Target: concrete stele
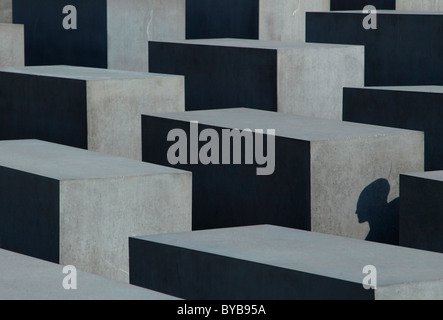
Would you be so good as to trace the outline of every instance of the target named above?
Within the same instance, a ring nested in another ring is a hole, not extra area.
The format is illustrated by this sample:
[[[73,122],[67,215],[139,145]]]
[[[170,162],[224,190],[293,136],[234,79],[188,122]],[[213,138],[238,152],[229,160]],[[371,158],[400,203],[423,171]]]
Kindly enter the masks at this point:
[[[39,139],[137,160],[141,160],[141,114],[152,112],[171,112],[184,111],[184,77],[176,76],[105,69],[67,66],[36,66],[38,67],[0,68],[0,104],[3,114],[0,120],[0,139]]]
[[[258,0],[244,1],[240,2],[236,0],[186,0],[186,39],[228,38],[253,39],[281,41],[305,42],[305,14],[309,11],[329,11],[330,7],[330,0],[281,0],[277,2],[268,0]]]
[[[435,31],[443,29],[443,12],[377,10],[377,29],[365,29],[362,24],[368,14],[360,11],[339,11],[319,13],[308,12],[306,16],[306,42],[365,45],[365,86],[403,86],[426,85],[443,85],[443,41],[441,41],[441,33]]]
[[[425,132],[425,171],[443,170],[443,132],[440,121],[443,116],[443,86],[405,86],[403,87],[376,87],[344,88],[343,120],[347,121],[421,131]]]
[[[0,243],[2,248],[60,264],[73,265],[81,270],[121,281],[128,281],[128,237],[133,235],[152,234],[174,231],[178,232],[191,230],[191,174],[178,170],[36,140],[0,141],[0,164],[1,186],[0,201],[2,208],[0,215]]]
[[[136,237],[130,238],[131,283],[140,286],[175,295],[185,299],[280,300],[304,299],[311,300],[349,299],[376,300],[419,299],[443,299],[443,255],[435,253],[304,231],[267,225],[201,231],[197,232]],[[364,271],[366,266],[371,266],[371,271]],[[367,275],[372,276],[372,282],[368,282]]]
[[[41,0],[37,1],[21,0],[12,0],[13,6],[13,22],[25,25],[26,41],[26,66],[45,65],[68,65],[88,67],[105,68],[142,72],[147,72],[148,57],[146,48],[148,40],[166,40],[185,39],[185,0],[129,0],[124,2],[117,0],[78,0],[71,4],[61,2],[57,0]],[[77,13],[77,29],[65,29],[63,25],[64,20],[68,15],[62,11],[66,5],[74,5]]]
[[[182,129],[192,144],[191,122],[198,121],[198,133],[208,128],[216,130],[221,142],[223,129],[262,129],[266,133],[268,129],[275,130],[275,170],[270,176],[258,176],[256,169],[262,166],[257,164],[227,165],[179,164],[174,167],[193,172],[193,229],[198,230],[268,223],[282,226],[390,243],[398,243],[398,223],[395,219],[398,194],[399,174],[420,171],[424,169],[424,136],[421,132],[291,115],[250,109],[224,109],[215,110],[143,115],[142,119],[143,161],[169,166],[168,151],[175,143],[166,140],[172,129]],[[219,158],[223,152],[222,147],[218,146]],[[241,153],[244,158],[245,149],[243,142]]]
[[[342,88],[351,83],[364,85],[364,47],[340,45],[233,39],[207,39],[201,40],[150,42],[150,71],[168,74],[185,75],[186,86],[185,90],[186,98],[185,105],[187,111],[211,109],[244,107],[338,120],[342,119]]]

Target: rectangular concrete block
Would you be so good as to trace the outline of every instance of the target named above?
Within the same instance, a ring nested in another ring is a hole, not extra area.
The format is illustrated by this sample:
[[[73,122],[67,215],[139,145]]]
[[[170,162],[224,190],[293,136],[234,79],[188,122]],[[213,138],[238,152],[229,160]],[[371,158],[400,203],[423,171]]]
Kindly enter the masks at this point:
[[[67,3],[57,0],[13,0],[13,22],[25,24],[26,40],[26,65],[69,65],[127,70],[132,71],[147,71],[147,40],[185,39],[185,0],[129,0],[124,2],[117,0],[74,0]],[[64,21],[72,11],[62,12],[67,5],[75,6],[77,21],[76,29],[71,29],[69,24],[65,30]]]
[[[363,26],[363,20],[369,15],[359,11],[316,13],[307,13],[306,22],[307,42],[365,45],[365,57],[366,67],[365,86],[396,86],[431,85],[443,85],[443,44],[441,31],[443,27],[443,13],[425,12],[406,12],[383,10],[377,10],[377,29],[366,30]]]
[[[349,10],[363,10],[364,6],[370,5],[375,6],[377,9],[394,10],[396,9],[396,0],[340,0],[330,0],[331,9],[332,11]]]
[[[429,252],[310,232],[272,226],[253,226],[247,227],[130,238],[130,280],[132,284],[191,300],[325,300],[378,300],[443,299],[443,255]],[[368,275],[372,278],[371,283],[366,279]],[[369,285],[367,290],[362,284]]]
[[[12,0],[0,0],[0,23],[12,23]]]
[[[400,188],[401,192],[400,205],[400,243],[402,246],[443,253],[443,204],[441,195],[443,191],[443,171],[430,171],[418,173],[401,175],[400,179],[401,183]]]
[[[186,0],[186,39],[228,38],[257,39],[264,40],[305,42],[305,14],[309,11],[329,11],[330,7],[330,0],[282,0],[278,1],[256,0],[239,1],[235,0]]]
[[[230,39],[206,39],[200,40],[150,42],[149,47],[151,72],[184,75],[186,98],[185,105],[187,111],[211,109],[246,107],[322,118],[342,120],[342,88],[348,83],[364,83],[364,48],[360,46],[348,46],[324,44],[313,44],[252,40]]]
[[[404,11],[443,11],[443,1],[441,0],[396,0],[396,4],[397,10]]]
[[[149,112],[161,112],[184,111],[184,79],[180,76],[175,76],[67,66],[42,66],[38,67],[4,68],[0,70],[0,107],[2,111],[0,122],[0,139],[6,140],[17,139],[38,139],[129,158],[141,161],[141,114]]]
[[[1,248],[56,263],[75,266],[80,270],[122,281],[128,281],[128,237],[135,235],[191,231],[191,177],[190,173],[136,161],[35,140],[0,141],[0,244]]]
[[[73,290],[65,290],[63,286],[64,277],[73,276],[64,271],[65,266],[51,263],[19,254],[4,250],[0,250],[0,299],[4,301],[27,300],[117,300],[176,300],[178,299],[167,295],[114,281],[95,275],[76,270],[77,289]]]
[[[0,67],[23,66],[25,58],[24,55],[24,30],[23,25],[15,24],[4,23],[0,23]]]
[[[392,127],[421,131],[425,133],[425,171],[443,170],[443,129],[441,125],[441,120],[443,116],[443,87],[439,86],[427,86],[407,87],[383,87],[349,88],[344,88],[343,120],[353,122]]]
[[[423,171],[424,143],[423,133],[419,132],[298,116],[248,109],[226,109],[218,110],[144,115],[142,119],[143,161],[169,166],[193,172],[193,229],[197,230],[260,224],[269,224],[388,243],[398,243],[398,182],[400,173]],[[238,137],[229,139],[225,132],[235,128],[241,131],[228,132]],[[235,156],[242,161],[228,160]],[[245,128],[253,131],[249,136]],[[250,150],[254,146],[255,158]],[[257,150],[270,150],[261,153]]]

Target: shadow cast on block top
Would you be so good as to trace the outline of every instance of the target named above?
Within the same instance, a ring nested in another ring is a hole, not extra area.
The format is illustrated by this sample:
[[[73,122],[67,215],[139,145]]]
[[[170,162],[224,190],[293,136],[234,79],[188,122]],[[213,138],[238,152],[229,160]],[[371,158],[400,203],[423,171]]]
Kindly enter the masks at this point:
[[[399,239],[398,223],[399,217],[399,200],[398,198],[389,203],[387,201],[390,191],[390,183],[385,179],[379,179],[372,183],[363,190],[358,200],[356,213],[358,217],[359,223],[363,223],[368,222],[370,227],[370,231],[366,238],[367,241],[377,242],[394,245],[398,245]]]

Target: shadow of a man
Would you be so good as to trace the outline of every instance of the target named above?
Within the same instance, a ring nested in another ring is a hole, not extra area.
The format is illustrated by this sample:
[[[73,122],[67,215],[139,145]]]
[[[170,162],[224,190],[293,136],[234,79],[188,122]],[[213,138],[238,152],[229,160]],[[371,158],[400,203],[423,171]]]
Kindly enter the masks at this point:
[[[390,191],[390,183],[385,179],[379,179],[372,183],[363,190],[358,200],[356,213],[358,217],[359,223],[369,222],[370,230],[365,240],[376,242],[395,245],[399,245],[399,234],[398,230],[399,216],[399,200],[398,198],[389,203],[388,202],[388,198]]]

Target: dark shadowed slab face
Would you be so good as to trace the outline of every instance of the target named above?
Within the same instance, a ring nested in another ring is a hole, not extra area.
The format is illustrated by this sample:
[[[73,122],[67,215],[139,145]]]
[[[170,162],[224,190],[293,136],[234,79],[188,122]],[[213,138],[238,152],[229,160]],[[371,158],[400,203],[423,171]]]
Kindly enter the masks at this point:
[[[43,0],[39,1],[29,0],[13,0],[13,23],[24,24],[25,28],[25,47],[26,65],[55,65],[60,64],[91,67],[107,68],[107,11],[106,0],[75,0],[67,2],[55,0]],[[77,29],[65,29],[63,22],[67,25],[73,25],[75,19]],[[67,5],[75,7],[76,11],[70,10],[63,11]]]

